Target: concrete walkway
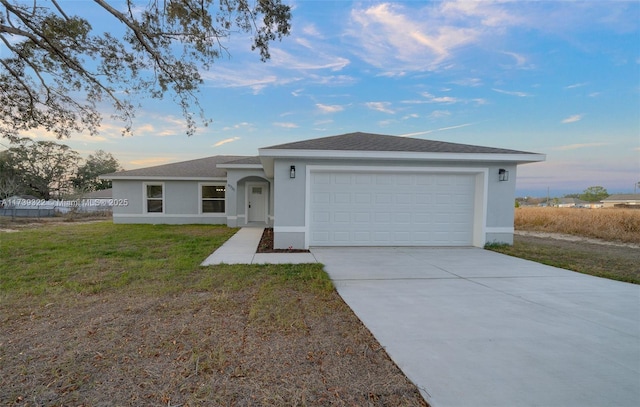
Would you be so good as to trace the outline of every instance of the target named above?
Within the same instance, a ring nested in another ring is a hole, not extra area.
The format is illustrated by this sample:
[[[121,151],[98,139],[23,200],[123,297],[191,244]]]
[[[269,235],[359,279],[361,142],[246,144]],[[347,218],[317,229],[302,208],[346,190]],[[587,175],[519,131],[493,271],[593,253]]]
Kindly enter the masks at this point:
[[[240,230],[206,259],[201,265],[205,266],[221,264],[291,264],[318,263],[312,253],[255,253],[265,228],[253,227],[245,227]]]
[[[325,267],[341,296],[373,334],[400,368],[420,389],[426,400],[434,407],[490,406],[495,407],[534,407],[640,406],[640,286],[585,275],[476,248],[312,248],[314,255]]]

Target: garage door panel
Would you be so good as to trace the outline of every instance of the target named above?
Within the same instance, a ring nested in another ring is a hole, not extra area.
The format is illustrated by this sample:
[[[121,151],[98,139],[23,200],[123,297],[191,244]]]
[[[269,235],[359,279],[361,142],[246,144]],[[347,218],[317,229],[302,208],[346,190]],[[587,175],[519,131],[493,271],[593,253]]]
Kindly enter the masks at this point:
[[[399,245],[472,245],[472,240],[475,176],[471,174],[379,173],[342,172],[329,173],[311,171],[310,226],[310,245],[371,245],[376,246]]]

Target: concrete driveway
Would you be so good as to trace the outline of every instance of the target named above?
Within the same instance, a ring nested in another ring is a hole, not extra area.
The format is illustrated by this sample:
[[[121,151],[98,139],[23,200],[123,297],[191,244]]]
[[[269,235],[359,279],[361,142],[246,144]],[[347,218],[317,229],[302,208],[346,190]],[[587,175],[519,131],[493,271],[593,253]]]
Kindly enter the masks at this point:
[[[421,390],[425,399],[435,407],[456,406],[640,406],[640,286],[592,277],[507,256],[477,248],[312,248],[312,252],[332,278],[340,295],[371,331],[396,363]]]

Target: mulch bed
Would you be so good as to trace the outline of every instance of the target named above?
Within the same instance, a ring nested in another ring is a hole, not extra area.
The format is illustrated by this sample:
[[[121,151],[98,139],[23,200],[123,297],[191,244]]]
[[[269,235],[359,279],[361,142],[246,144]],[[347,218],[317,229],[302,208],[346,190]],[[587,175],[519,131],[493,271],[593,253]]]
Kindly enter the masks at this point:
[[[257,253],[308,253],[310,250],[289,248],[287,249],[274,249],[273,245],[274,241],[274,235],[273,228],[265,228],[259,244],[257,249]]]

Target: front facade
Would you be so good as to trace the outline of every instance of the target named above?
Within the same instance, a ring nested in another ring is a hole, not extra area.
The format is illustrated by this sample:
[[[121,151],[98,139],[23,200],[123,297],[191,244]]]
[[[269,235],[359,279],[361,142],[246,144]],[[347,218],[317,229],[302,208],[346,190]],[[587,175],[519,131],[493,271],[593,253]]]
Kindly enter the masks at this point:
[[[125,171],[104,176],[113,180],[114,200],[128,199],[128,205],[114,206],[114,223],[216,223],[230,226],[261,225],[274,226],[274,247],[279,248],[307,248],[311,246],[482,246],[488,242],[512,243],[515,187],[517,165],[545,160],[543,155],[509,150],[363,133],[352,133],[259,149],[259,157],[219,156],[139,170]]]

